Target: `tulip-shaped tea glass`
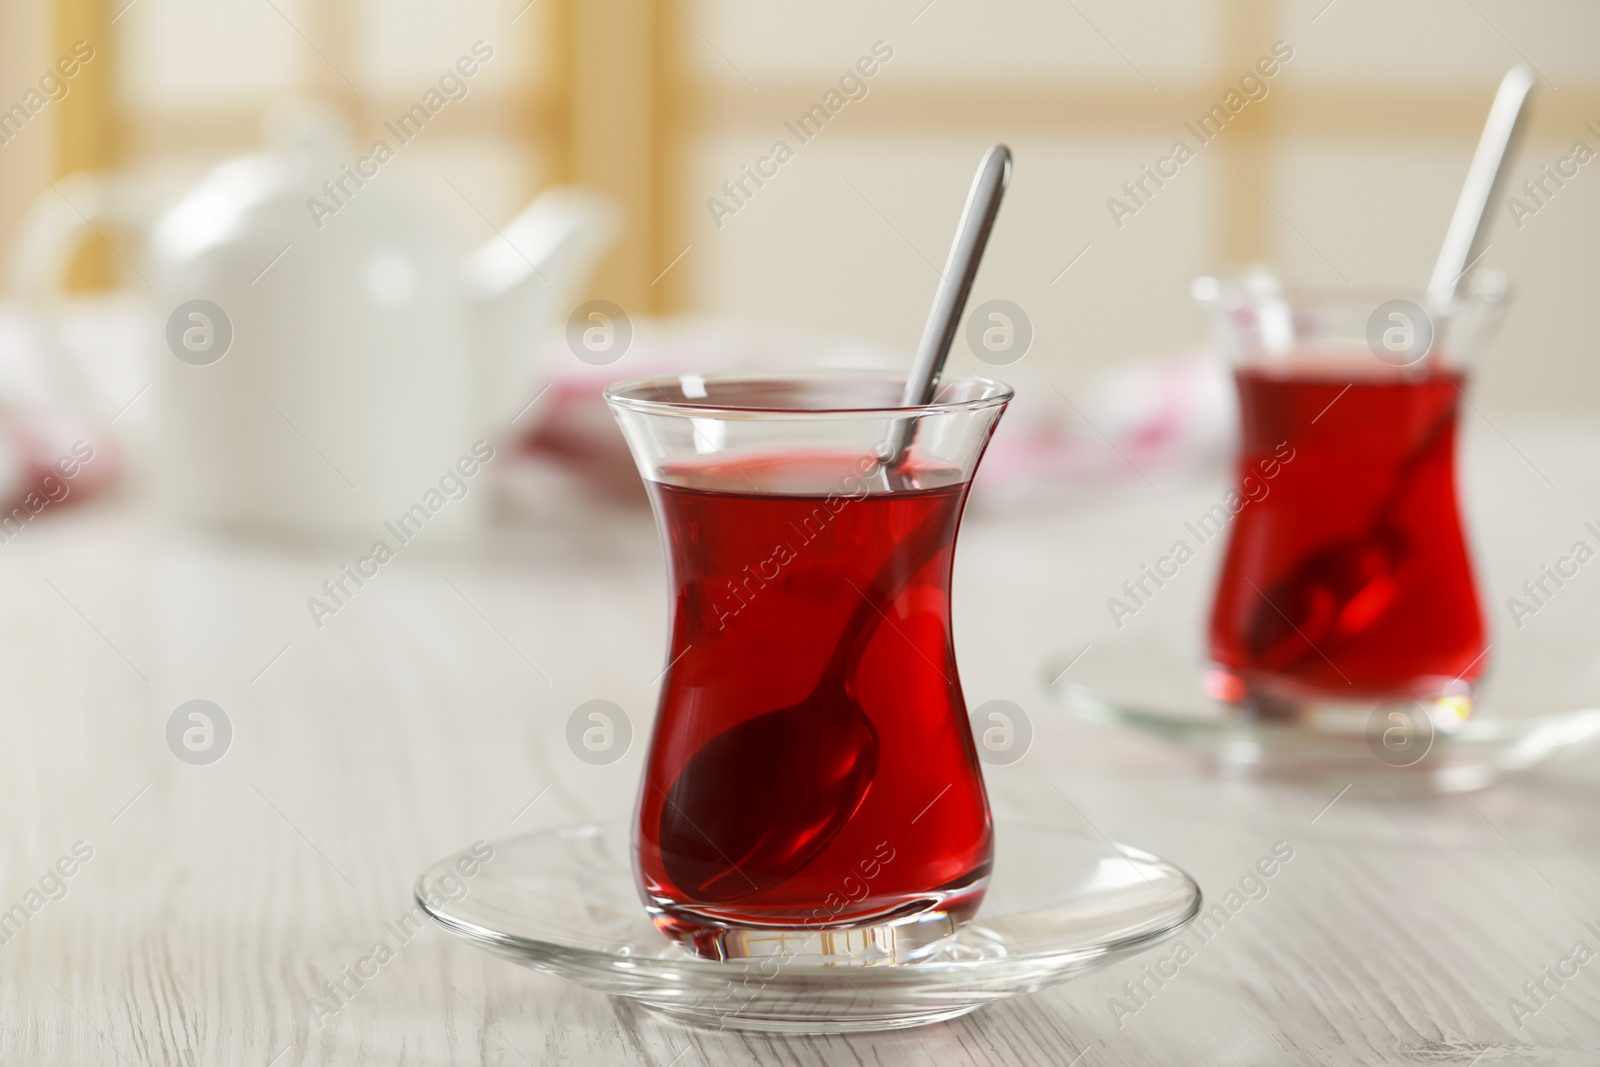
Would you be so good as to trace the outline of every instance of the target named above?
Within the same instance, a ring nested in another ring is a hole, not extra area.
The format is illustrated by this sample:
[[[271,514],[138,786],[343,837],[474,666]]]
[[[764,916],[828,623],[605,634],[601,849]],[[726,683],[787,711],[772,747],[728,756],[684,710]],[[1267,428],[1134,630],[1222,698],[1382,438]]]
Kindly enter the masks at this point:
[[[808,374],[672,376],[615,384],[606,393],[651,496],[667,555],[671,602],[667,664],[637,808],[634,862],[646,905],[660,930],[703,957],[726,958],[807,954],[865,963],[914,960],[957,929],[978,907],[991,869],[992,839],[989,809],[957,673],[951,634],[950,583],[957,530],[972,476],[1012,391],[980,378],[947,378],[926,408],[899,407],[903,381],[882,373]],[[885,462],[907,425],[914,426],[911,447]]]
[[[1497,323],[1506,287],[1502,276],[1480,271],[1449,308],[1429,314],[1421,297],[1282,292],[1265,272],[1226,281],[1198,279],[1195,296],[1213,314],[1213,342],[1234,362],[1241,424],[1236,490],[1190,525],[1206,541],[1226,529],[1228,547],[1213,606],[1209,634],[1212,696],[1241,703],[1268,718],[1292,718],[1333,708],[1370,714],[1394,701],[1417,702],[1440,728],[1451,729],[1469,712],[1472,685],[1485,668],[1486,635],[1458,506],[1455,465],[1456,429],[1469,363]]]

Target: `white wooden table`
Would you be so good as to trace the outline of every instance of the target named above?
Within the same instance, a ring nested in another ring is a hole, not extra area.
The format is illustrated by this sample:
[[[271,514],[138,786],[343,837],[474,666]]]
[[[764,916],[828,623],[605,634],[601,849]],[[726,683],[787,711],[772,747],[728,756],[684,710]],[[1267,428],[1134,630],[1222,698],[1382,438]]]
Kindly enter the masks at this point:
[[[22,903],[79,840],[94,851],[0,948],[0,1064],[674,1064],[1191,1064],[1600,1064],[1600,957],[1585,965],[1519,1030],[1507,1002],[1582,941],[1599,951],[1600,793],[1591,757],[1473,796],[1399,802],[1292,786],[1218,782],[1162,743],[1074,722],[1047,703],[1038,677],[1044,656],[1113,634],[1103,601],[1220,487],[1139,487],[1021,511],[970,515],[957,561],[957,644],[969,702],[1006,697],[1031,713],[1037,739],[1020,763],[987,771],[996,810],[1110,835],[1181,863],[1217,899],[1279,840],[1294,847],[1293,862],[1131,1017],[1119,1019],[1108,1002],[1158,954],[943,1025],[898,1034],[788,1038],[698,1032],[484,955],[431,928],[410,942],[333,1017],[314,1025],[310,1001],[409,907],[412,882],[424,864],[471,841],[582,819],[625,819],[640,766],[666,623],[662,560],[646,517],[508,535],[467,554],[408,550],[319,631],[304,603],[347,557],[205,539],[126,505],[102,505],[39,522],[0,550],[0,813],[0,909]],[[1508,632],[1503,599],[1600,513],[1600,437],[1577,426],[1472,421],[1467,452],[1476,540],[1499,642],[1594,630],[1600,573],[1585,575],[1524,632]],[[633,716],[635,745],[621,762],[597,768],[574,759],[562,739],[568,713],[588,698],[612,699]],[[172,710],[195,697],[217,702],[234,727],[226,757],[206,767],[179,762],[164,739]],[[1165,618],[1196,618],[1209,593],[1210,571],[1197,568],[1162,594]]]

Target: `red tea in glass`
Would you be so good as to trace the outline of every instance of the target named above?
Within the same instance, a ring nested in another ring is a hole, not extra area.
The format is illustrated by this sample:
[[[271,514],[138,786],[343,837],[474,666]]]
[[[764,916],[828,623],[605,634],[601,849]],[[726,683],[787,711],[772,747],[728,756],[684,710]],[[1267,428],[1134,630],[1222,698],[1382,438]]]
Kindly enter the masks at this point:
[[[973,378],[946,383],[939,401],[921,413],[908,465],[887,475],[874,450],[895,423],[896,382],[885,379],[707,379],[626,383],[608,393],[646,478],[666,548],[672,601],[668,661],[637,809],[636,864],[644,897],[662,931],[710,957],[754,955],[763,935],[850,930],[863,934],[850,943],[905,957],[954,930],[980,903],[993,855],[989,809],[956,668],[950,623],[950,578],[957,529],[973,471],[1010,391]]]
[[[1209,628],[1213,661],[1285,692],[1301,691],[1357,698],[1373,695],[1434,696],[1452,681],[1473,682],[1483,667],[1484,627],[1458,513],[1453,460],[1462,375],[1450,369],[1407,375],[1394,368],[1362,377],[1299,370],[1283,373],[1252,367],[1236,371],[1242,433],[1238,466],[1241,494],[1247,502],[1234,520]],[[1256,484],[1268,491],[1257,499],[1245,494]]]
[[[1487,636],[1460,516],[1455,469],[1456,434],[1467,381],[1455,358],[1481,341],[1501,292],[1489,280],[1438,321],[1427,319],[1413,348],[1390,352],[1376,343],[1383,336],[1415,337],[1409,328],[1382,333],[1391,312],[1427,318],[1419,304],[1349,296],[1290,296],[1242,287],[1212,303],[1235,361],[1240,421],[1237,500],[1209,626],[1213,695],[1246,703],[1266,715],[1293,715],[1314,702],[1463,699],[1486,667]]]

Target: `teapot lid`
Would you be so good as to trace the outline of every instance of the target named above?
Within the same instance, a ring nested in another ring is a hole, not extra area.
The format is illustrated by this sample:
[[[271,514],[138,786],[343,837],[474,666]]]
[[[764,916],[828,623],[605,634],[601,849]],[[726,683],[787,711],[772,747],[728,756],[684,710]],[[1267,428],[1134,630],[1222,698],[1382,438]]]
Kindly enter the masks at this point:
[[[260,126],[264,141],[272,153],[313,158],[318,160],[337,159],[346,152],[353,139],[351,124],[343,111],[327,98],[313,95],[296,94],[277,97],[269,102],[263,111]]]
[[[186,262],[235,239],[247,230],[247,215],[265,206],[278,203],[299,205],[302,186],[309,175],[335,166],[352,141],[350,126],[343,114],[328,100],[312,96],[290,96],[273,100],[263,112],[261,127],[268,148],[264,152],[225,161],[214,168],[155,224],[150,237],[155,255],[170,263]]]

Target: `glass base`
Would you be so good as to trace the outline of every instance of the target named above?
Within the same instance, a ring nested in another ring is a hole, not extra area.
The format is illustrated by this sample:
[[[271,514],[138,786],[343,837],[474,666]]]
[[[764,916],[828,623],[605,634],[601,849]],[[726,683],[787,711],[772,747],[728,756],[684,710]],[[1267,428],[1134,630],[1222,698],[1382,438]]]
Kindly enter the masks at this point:
[[[669,904],[647,908],[660,931],[700,958],[723,961],[768,960],[800,960],[831,965],[867,966],[916,962],[932,955],[972,917],[983,898],[988,879],[986,875],[964,887],[935,894],[919,894],[915,900],[882,910],[872,918],[841,925],[790,923],[758,925],[723,921]]]
[[[585,825],[543,830],[493,842],[491,858],[478,863],[476,876],[463,879],[456,855],[435,864],[419,877],[414,895],[425,912],[449,932],[511,961],[641,1005],[686,1023],[706,1028],[801,1033],[837,1033],[903,1029],[954,1018],[991,1003],[1047,988],[1146,950],[1179,934],[1200,910],[1201,890],[1184,871],[1145,852],[1058,828],[1001,823],[995,827],[996,860],[979,915],[945,937],[933,921],[924,930],[914,921],[879,934],[817,932],[814,936],[884,947],[934,937],[933,950],[917,959],[883,959],[875,966],[857,966],[858,959],[773,951],[757,938],[742,944],[748,955],[719,961],[698,957],[659,933],[639,900],[628,827]]]
[[[1415,705],[1414,712],[1425,715],[1435,731],[1452,734],[1471,713],[1473,684],[1457,679],[1423,677],[1384,693],[1360,693],[1353,695],[1310,688],[1289,679],[1211,664],[1201,677],[1201,689],[1210,699],[1237,709],[1239,713],[1269,723],[1300,724],[1306,728],[1332,733],[1362,733],[1374,711],[1387,710],[1393,705]]]
[[[1454,679],[1422,679],[1403,692],[1375,695],[1344,696],[1315,691],[1276,678],[1252,674],[1213,664],[1203,673],[1200,686],[1207,696],[1228,708],[1242,720],[1252,720],[1266,727],[1288,727],[1327,738],[1362,739],[1375,757],[1390,767],[1406,767],[1422,762],[1437,737],[1455,735],[1473,712],[1473,685]]]
[[[1210,664],[1193,633],[1154,630],[1094,643],[1078,662],[1064,654],[1046,668],[1049,689],[1061,704],[1085,720],[1148,731],[1204,755],[1219,776],[1313,781],[1338,787],[1356,782],[1368,793],[1453,792],[1485,788],[1505,776],[1600,739],[1600,658],[1591,646],[1527,634],[1496,647],[1490,673],[1476,688],[1447,683],[1415,695],[1337,700],[1313,694],[1272,691],[1262,698],[1260,685]]]

